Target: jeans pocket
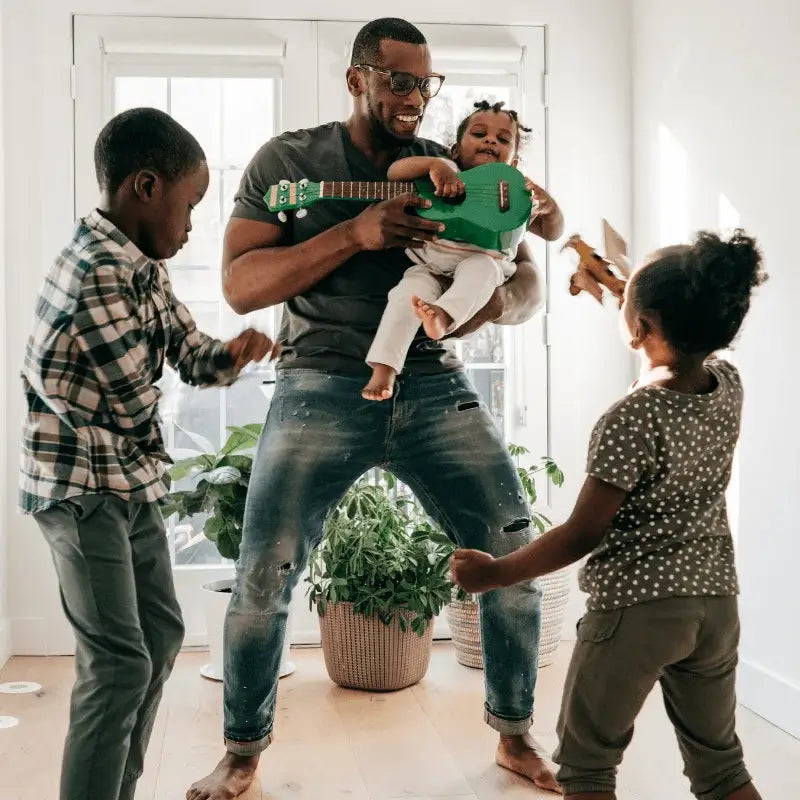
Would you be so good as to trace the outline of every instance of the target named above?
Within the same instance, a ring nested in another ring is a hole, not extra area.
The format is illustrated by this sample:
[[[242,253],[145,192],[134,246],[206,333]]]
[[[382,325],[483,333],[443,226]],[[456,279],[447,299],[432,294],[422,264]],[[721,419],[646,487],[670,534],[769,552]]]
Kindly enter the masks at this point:
[[[578,623],[577,632],[578,640],[582,642],[598,643],[611,639],[619,626],[624,609],[615,609],[600,611],[590,611],[585,614]]]

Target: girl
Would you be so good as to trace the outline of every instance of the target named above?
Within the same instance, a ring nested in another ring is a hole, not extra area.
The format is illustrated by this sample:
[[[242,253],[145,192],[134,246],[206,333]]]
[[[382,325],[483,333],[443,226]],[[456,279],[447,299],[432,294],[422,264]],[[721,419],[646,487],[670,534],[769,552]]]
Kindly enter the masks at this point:
[[[466,243],[437,240],[406,251],[415,264],[406,271],[402,280],[389,294],[387,306],[366,359],[374,372],[362,394],[366,399],[383,400],[391,397],[396,376],[402,369],[409,348],[421,322],[430,339],[441,339],[470,319],[488,303],[495,289],[515,273],[514,252],[487,251]],[[453,159],[418,156],[401,159],[392,164],[387,173],[389,180],[405,181],[429,176],[439,197],[454,197],[466,191],[457,173],[486,163],[501,162],[517,166],[522,132],[530,130],[521,124],[515,111],[502,109],[502,102],[491,105],[486,101],[474,103],[476,110],[460,123],[452,151]],[[543,190],[526,178],[526,185],[537,201],[536,213],[528,229],[549,241],[557,238],[563,233],[563,217],[557,203]],[[452,285],[444,294],[438,277],[452,278]]]
[[[588,611],[579,623],[577,643],[566,682],[559,724],[560,745],[555,755],[565,795],[572,800],[615,800],[615,773],[631,738],[637,713],[656,682],[660,683],[694,795],[702,800],[760,800],[743,763],[741,746],[735,732],[735,673],[739,633],[736,571],[724,497],[740,425],[742,387],[736,368],[710,355],[730,345],[748,312],[752,290],[765,279],[755,241],[738,230],[727,242],[710,233],[700,233],[692,246],[675,246],[656,253],[632,278],[626,290],[623,317],[631,348],[642,351],[645,371],[633,390],[602,416],[591,435],[586,480],[569,520],[511,555],[497,559],[476,551],[457,550],[452,559],[453,579],[469,592],[484,592],[554,571],[591,554],[580,576],[581,589],[589,594]]]

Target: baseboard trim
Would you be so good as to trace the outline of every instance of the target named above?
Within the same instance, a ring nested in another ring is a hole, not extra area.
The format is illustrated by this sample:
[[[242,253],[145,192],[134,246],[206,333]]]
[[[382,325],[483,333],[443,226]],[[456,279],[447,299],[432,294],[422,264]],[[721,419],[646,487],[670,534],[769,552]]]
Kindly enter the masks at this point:
[[[792,736],[800,740],[800,687],[780,675],[753,661],[745,659],[739,665],[737,692],[739,703]]]
[[[12,654],[12,648],[11,625],[7,618],[0,618],[0,669],[4,666],[10,658]]]

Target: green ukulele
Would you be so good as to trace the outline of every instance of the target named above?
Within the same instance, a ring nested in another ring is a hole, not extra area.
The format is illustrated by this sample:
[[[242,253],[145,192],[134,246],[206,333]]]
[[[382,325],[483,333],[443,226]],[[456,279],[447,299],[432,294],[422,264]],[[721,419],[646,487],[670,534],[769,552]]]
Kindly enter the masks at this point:
[[[414,209],[421,217],[446,224],[441,238],[470,243],[484,249],[500,251],[516,247],[523,238],[529,224],[533,207],[532,194],[525,187],[525,178],[518,169],[503,163],[489,163],[458,173],[465,186],[465,193],[455,198],[440,198],[435,196],[433,186],[428,177],[411,181],[357,182],[325,181],[314,183],[304,179],[294,183],[284,180],[270,187],[264,199],[270,211],[278,212],[281,221],[286,221],[286,211],[295,210],[297,217],[305,216],[307,207],[324,200],[353,200],[365,202],[386,200],[411,192],[429,199],[433,205],[427,209]]]

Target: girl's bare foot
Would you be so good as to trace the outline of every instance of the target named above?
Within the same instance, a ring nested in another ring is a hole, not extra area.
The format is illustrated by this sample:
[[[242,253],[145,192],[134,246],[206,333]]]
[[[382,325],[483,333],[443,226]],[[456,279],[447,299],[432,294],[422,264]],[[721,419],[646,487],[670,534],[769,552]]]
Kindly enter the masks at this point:
[[[395,370],[391,366],[375,363],[370,365],[373,370],[372,377],[362,391],[362,397],[368,400],[373,400],[377,401],[386,400],[392,397],[396,374]]]
[[[228,751],[211,774],[192,785],[186,794],[186,800],[233,800],[246,792],[254,780],[259,759],[259,755],[251,756],[237,756]]]
[[[561,795],[561,789],[546,759],[542,756],[536,743],[529,734],[515,736],[507,736],[501,735],[496,755],[496,763],[500,766],[524,777],[533,782],[538,788],[556,793]]]
[[[429,304],[418,297],[412,296],[412,303],[415,312],[421,321],[424,330],[427,336],[433,340],[440,340],[445,336],[453,322],[452,317],[443,309],[435,305]]]

